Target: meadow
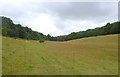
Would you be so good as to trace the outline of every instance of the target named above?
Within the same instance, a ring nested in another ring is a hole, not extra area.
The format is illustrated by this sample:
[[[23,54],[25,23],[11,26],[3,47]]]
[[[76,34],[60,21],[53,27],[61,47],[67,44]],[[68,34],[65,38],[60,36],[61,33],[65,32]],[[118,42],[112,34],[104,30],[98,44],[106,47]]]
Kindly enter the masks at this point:
[[[33,40],[29,40],[17,39],[6,37],[2,37],[2,74],[5,75],[114,75],[118,74],[118,34],[112,34],[114,35],[109,35],[92,37],[79,39],[68,41],[63,42],[49,41],[45,41],[44,43],[40,43],[37,41]]]
[[[0,35],[0,76],[2,76],[2,37]]]

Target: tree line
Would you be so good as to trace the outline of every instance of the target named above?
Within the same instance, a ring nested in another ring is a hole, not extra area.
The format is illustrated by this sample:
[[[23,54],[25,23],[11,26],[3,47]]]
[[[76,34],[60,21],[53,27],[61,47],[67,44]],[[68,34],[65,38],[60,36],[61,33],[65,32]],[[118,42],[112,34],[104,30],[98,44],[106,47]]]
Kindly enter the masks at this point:
[[[85,31],[75,32],[73,32],[67,35],[59,36],[54,37],[49,34],[47,35],[45,35],[39,32],[35,31],[34,32],[31,28],[25,27],[21,26],[23,25],[18,24],[14,24],[12,20],[11,19],[6,17],[2,17],[2,35],[5,36],[16,38],[20,38],[30,40],[37,40],[41,39],[52,41],[66,41],[76,39],[88,37],[97,36],[103,35],[114,34],[119,34],[120,32],[120,23],[119,21],[111,24],[109,23],[108,23],[104,26],[93,29],[89,29]]]
[[[5,36],[17,38],[27,39],[34,40],[38,40],[39,38],[43,38],[46,36],[44,35],[43,34],[36,31],[34,31],[30,28],[26,27],[21,26],[23,25],[18,24],[14,24],[10,18],[2,17],[2,35]]]
[[[85,31],[75,32],[73,32],[67,35],[62,36],[52,37],[52,39],[50,40],[55,41],[66,41],[76,39],[88,37],[97,36],[103,35],[114,34],[119,34],[120,32],[120,22],[116,22],[111,24],[109,23],[108,23],[104,26],[93,29],[89,29]]]

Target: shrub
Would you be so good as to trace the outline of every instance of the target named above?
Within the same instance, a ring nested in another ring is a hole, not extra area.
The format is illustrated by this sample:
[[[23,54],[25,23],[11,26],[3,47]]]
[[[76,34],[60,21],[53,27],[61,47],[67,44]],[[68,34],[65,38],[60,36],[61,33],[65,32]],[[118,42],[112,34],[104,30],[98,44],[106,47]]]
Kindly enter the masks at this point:
[[[42,38],[40,38],[39,41],[41,43],[43,43],[45,40]]]

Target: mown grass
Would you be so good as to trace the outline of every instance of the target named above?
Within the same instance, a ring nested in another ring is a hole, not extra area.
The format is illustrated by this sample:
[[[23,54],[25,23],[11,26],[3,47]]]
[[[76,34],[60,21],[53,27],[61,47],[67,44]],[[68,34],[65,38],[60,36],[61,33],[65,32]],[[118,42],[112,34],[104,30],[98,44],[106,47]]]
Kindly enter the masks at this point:
[[[3,37],[3,41],[2,48],[3,46],[2,52],[3,50],[2,55],[3,62],[2,73],[4,75],[114,75],[118,74],[118,34],[114,34],[116,35],[112,35],[93,37],[80,39],[64,42],[59,42],[47,41],[43,43],[39,43],[38,41],[29,40],[16,39],[5,37]]]

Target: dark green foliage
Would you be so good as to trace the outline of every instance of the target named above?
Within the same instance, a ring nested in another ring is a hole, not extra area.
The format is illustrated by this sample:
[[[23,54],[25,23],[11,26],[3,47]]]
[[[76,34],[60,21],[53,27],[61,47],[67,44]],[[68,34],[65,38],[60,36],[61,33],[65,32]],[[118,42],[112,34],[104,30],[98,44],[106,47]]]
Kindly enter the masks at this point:
[[[50,41],[66,41],[76,39],[88,37],[97,36],[103,35],[114,34],[119,34],[120,32],[120,22],[116,22],[111,24],[109,23],[108,22],[105,26],[93,29],[89,29],[85,31],[75,32],[72,33],[68,35],[62,36],[52,37],[54,38]]]
[[[52,38],[50,34],[49,33],[46,37],[46,40],[51,40]]]
[[[96,28],[94,29],[89,29],[85,31],[75,32],[72,33],[68,35],[60,36],[53,37],[49,34],[46,36],[41,33],[40,33],[36,31],[31,30],[31,28],[21,26],[20,24],[14,24],[10,18],[2,17],[2,34],[3,36],[7,36],[15,38],[19,38],[31,40],[41,40],[39,39],[44,38],[44,40],[57,41],[66,41],[76,39],[88,37],[97,36],[103,35],[114,34],[119,34],[120,32],[120,23],[119,21],[111,24],[109,23],[108,22],[105,26]]]
[[[15,38],[29,39],[32,40],[39,40],[39,38],[42,38],[46,36],[41,33],[34,31],[31,30],[31,28],[21,26],[20,24],[14,24],[11,19],[4,17],[2,17],[2,34],[3,36],[7,36]]]
[[[40,38],[39,41],[41,43],[42,43],[46,40],[44,38]]]

